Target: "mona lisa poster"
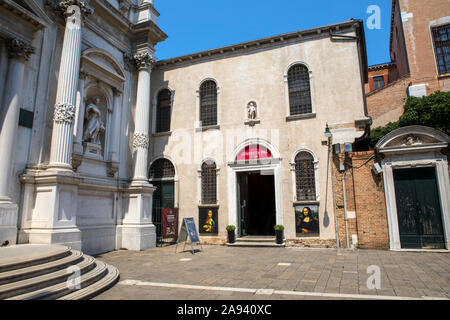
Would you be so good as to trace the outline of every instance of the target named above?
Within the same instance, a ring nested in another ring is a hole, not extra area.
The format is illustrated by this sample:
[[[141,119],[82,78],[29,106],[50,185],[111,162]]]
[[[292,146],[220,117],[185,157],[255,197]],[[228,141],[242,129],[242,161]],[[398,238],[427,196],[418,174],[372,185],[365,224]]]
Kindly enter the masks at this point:
[[[297,237],[314,237],[319,236],[319,205],[295,205],[296,227],[296,231]]]

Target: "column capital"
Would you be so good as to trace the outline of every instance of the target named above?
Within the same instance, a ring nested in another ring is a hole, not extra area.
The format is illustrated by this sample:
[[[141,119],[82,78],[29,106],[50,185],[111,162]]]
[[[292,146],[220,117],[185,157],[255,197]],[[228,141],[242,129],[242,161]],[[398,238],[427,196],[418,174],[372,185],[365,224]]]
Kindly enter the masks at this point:
[[[35,53],[35,48],[16,38],[12,39],[10,39],[6,41],[6,45],[9,57],[13,59],[18,59],[27,61],[28,60],[29,60],[30,55]]]
[[[75,13],[73,10],[67,10],[72,6],[79,6],[82,18],[83,19],[93,13],[93,9],[89,6],[89,1],[87,0],[49,0],[50,4],[53,8],[53,9],[57,11],[62,12],[65,18],[69,17]]]
[[[142,51],[144,52],[137,52],[134,54],[124,54],[124,59],[127,64],[130,64],[135,66],[137,70],[147,70],[151,71],[153,67],[156,62],[156,60],[151,53],[147,51]]]

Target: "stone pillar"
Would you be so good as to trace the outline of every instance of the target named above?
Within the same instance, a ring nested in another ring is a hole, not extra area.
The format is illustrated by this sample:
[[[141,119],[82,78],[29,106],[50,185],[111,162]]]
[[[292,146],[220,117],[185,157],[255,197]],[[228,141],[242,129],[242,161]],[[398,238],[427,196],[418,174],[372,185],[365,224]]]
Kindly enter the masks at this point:
[[[108,174],[113,177],[118,170],[119,168],[120,138],[121,134],[121,102],[122,94],[118,89],[113,89],[114,98],[113,102],[112,115],[112,126],[109,133],[110,148],[108,160]]]
[[[82,37],[81,26],[83,16],[92,13],[92,9],[88,8],[84,2],[77,0],[70,0],[68,1],[60,2],[59,6],[63,10],[66,20],[65,31],[59,71],[57,92],[54,115],[50,159],[49,168],[55,170],[72,171],[71,159],[72,155],[73,125],[75,114],[76,95],[78,86]]]
[[[133,139],[133,158],[134,162],[132,183],[125,192],[123,196],[123,200],[125,209],[123,222],[118,228],[118,234],[120,238],[121,247],[131,250],[143,250],[156,246],[156,232],[155,227],[152,222],[152,195],[155,190],[148,180],[148,160],[149,138],[150,98],[150,82],[151,68],[154,62],[150,52],[147,51],[143,52],[139,52],[133,56],[133,60],[136,66],[138,73],[137,95],[136,102],[135,125],[135,131]]]
[[[80,85],[79,80],[79,72],[81,49],[81,34],[82,18],[93,11],[87,7],[86,3],[79,0],[60,1],[57,10],[62,10],[66,19],[65,31],[58,78],[56,102],[55,106],[50,156],[50,162],[47,170],[27,170],[21,178],[24,188],[24,199],[33,199],[32,203],[25,205],[22,211],[22,222],[19,237],[21,243],[52,244],[63,244],[78,250],[82,250],[81,233],[77,225],[78,186],[81,182],[81,178],[73,172],[71,163],[74,131],[73,126],[75,115],[77,91]]]
[[[150,93],[150,83],[151,71],[154,61],[150,53],[148,52],[141,53],[138,53],[133,57],[138,71],[138,76],[137,93],[135,119],[135,132],[133,138],[133,157],[134,161],[133,174],[133,184],[140,183],[148,184],[148,160],[149,136],[150,102],[151,104]]]
[[[83,130],[85,111],[85,104],[84,97],[85,95],[84,90],[86,74],[80,71],[79,75],[78,88],[76,100],[76,110],[74,131],[74,135],[75,139],[74,143],[72,159],[72,166],[76,172],[76,170],[81,164],[84,152],[83,147]]]
[[[15,159],[16,141],[21,103],[21,100],[25,66],[25,62],[29,59],[29,55],[34,52],[35,49],[16,39],[7,40],[7,46],[9,57],[9,64],[4,93],[5,94],[0,114],[0,213],[0,244],[7,240],[12,244],[16,244],[18,205],[12,202],[10,195],[10,186],[12,182]]]

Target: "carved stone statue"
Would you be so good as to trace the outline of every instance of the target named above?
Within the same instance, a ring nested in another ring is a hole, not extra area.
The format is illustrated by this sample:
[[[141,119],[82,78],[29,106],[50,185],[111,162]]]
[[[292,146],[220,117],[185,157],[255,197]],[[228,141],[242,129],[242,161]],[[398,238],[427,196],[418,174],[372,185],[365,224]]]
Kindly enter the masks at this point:
[[[248,119],[249,120],[256,120],[257,118],[257,107],[256,103],[252,101],[247,105]]]
[[[87,106],[85,114],[85,127],[83,137],[83,141],[92,143],[101,145],[100,139],[100,135],[105,132],[105,128],[103,123],[101,119],[101,113],[99,107],[100,102],[100,98],[95,98],[95,103],[92,103]]]

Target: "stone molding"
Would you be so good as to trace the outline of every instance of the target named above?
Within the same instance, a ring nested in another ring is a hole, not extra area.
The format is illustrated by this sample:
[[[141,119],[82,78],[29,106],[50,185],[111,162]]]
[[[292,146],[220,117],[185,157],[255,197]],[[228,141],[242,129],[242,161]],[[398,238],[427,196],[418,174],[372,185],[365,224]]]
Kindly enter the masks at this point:
[[[75,117],[75,106],[72,105],[67,103],[56,103],[55,107],[54,116],[54,122],[59,123],[63,123],[72,124],[73,121]]]
[[[18,59],[22,59],[28,62],[30,55],[35,53],[35,48],[16,38],[13,39],[9,39],[6,43],[6,45],[9,57],[13,59],[15,58]]]
[[[134,134],[133,143],[133,148],[141,148],[148,149],[149,147],[149,135],[145,133],[136,133]]]

